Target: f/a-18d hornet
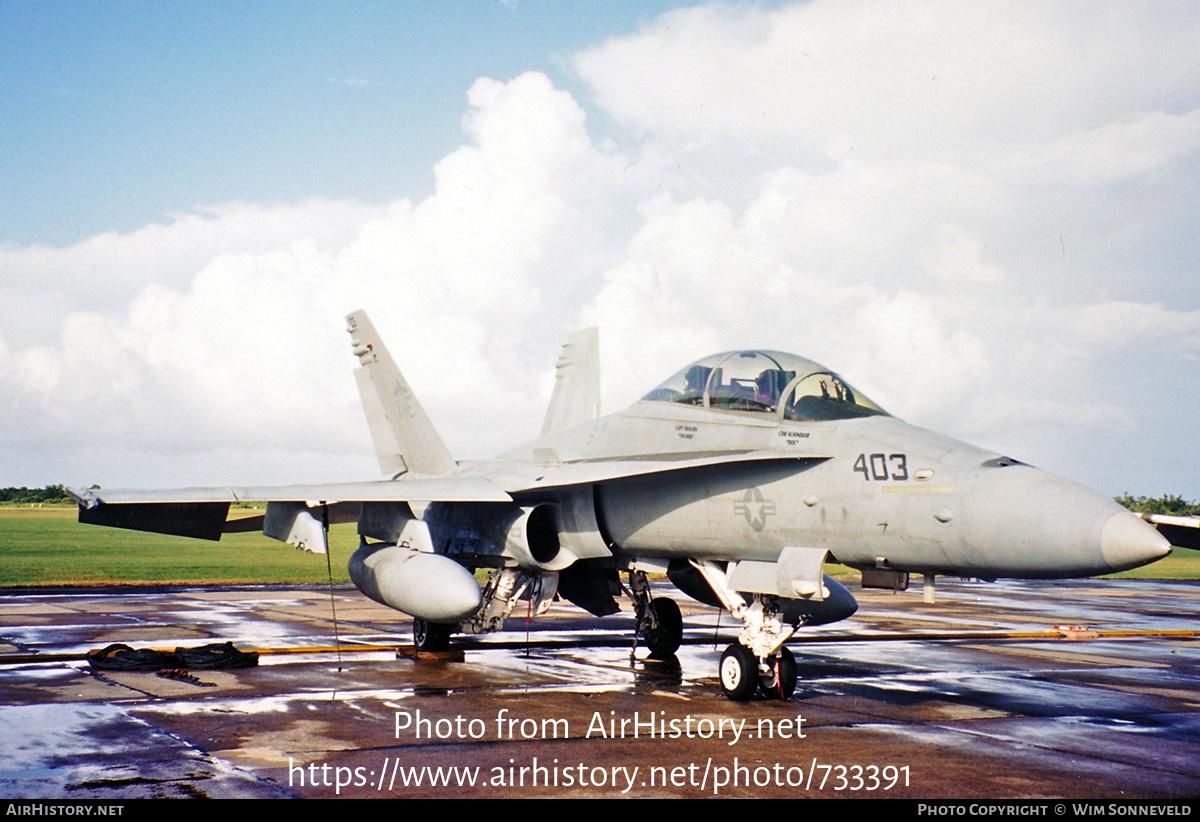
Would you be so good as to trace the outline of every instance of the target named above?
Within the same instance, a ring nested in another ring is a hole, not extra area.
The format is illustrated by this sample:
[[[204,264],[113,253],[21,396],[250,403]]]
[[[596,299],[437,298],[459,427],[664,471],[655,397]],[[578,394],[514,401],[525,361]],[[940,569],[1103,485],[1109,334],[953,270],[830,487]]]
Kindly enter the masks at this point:
[[[654,657],[671,657],[682,641],[682,613],[673,599],[651,596],[647,573],[664,573],[683,594],[731,613],[743,626],[718,663],[721,688],[730,699],[745,701],[757,693],[786,700],[796,688],[797,666],[785,643],[799,627],[843,621],[858,608],[851,593],[823,571],[828,559],[862,571],[867,584],[900,586],[911,574],[989,579],[1086,577],[1134,568],[1168,555],[1171,545],[1155,528],[1107,498],[1029,465],[905,423],[884,411],[836,373],[810,360],[777,351],[741,350],[713,355],[687,365],[623,412],[600,416],[598,331],[575,331],[564,346],[541,436],[488,462],[456,463],[366,316],[361,310],[346,317],[359,367],[355,373],[384,480],[357,483],[139,491],[77,490],[81,522],[216,540],[225,532],[250,530],[318,552],[326,552],[328,524],[356,521],[361,544],[349,561],[350,578],[365,596],[412,616],[418,649],[444,649],[454,632],[477,634],[499,630],[520,600],[542,613],[556,594],[599,617],[619,611],[620,573],[627,574],[638,634]],[[267,500],[264,516],[227,520],[230,502]],[[491,570],[482,587],[473,574],[478,568]]]

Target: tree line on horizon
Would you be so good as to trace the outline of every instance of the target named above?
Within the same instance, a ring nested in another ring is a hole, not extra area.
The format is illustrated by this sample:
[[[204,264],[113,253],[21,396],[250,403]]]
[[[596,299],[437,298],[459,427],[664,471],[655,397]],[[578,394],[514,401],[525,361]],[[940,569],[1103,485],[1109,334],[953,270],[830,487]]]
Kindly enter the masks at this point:
[[[63,484],[48,485],[40,489],[32,489],[24,487],[16,487],[0,488],[0,504],[34,504],[57,503],[74,503],[66,492]]]
[[[1158,514],[1179,516],[1200,515],[1200,503],[1186,501],[1181,496],[1165,494],[1159,497],[1133,496],[1128,493],[1124,493],[1120,496],[1113,498],[1117,503],[1132,511],[1140,513]]]

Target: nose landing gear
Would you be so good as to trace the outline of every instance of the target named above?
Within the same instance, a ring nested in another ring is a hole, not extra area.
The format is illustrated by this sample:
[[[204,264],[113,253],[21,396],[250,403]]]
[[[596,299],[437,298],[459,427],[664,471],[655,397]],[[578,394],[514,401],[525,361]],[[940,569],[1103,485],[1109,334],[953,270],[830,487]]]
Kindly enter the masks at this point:
[[[797,684],[797,669],[794,655],[784,646],[775,654],[760,660],[750,649],[740,644],[735,643],[728,646],[722,655],[719,667],[719,674],[722,690],[728,699],[742,702],[749,701],[758,690],[765,698],[787,700],[793,695]]]

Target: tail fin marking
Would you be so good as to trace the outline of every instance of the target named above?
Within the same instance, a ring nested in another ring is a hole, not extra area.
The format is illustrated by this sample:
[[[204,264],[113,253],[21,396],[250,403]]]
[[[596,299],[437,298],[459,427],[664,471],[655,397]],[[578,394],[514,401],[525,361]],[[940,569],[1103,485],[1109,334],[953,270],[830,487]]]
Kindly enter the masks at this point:
[[[433,475],[448,474],[456,469],[455,461],[387,350],[364,310],[350,313],[346,319],[354,351],[361,365],[354,373],[382,472],[387,476],[408,472]]]

